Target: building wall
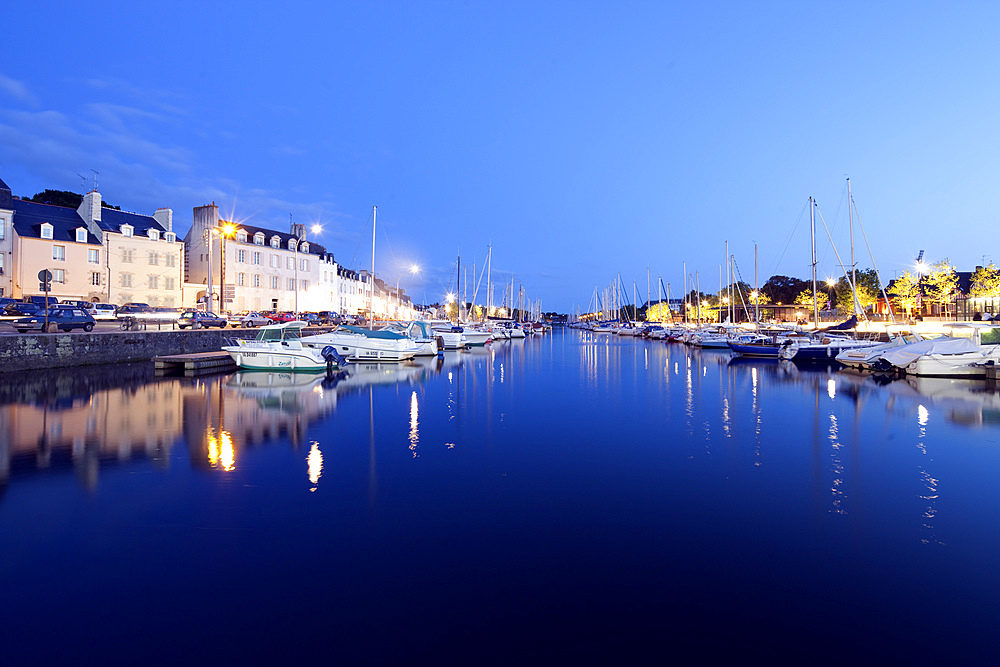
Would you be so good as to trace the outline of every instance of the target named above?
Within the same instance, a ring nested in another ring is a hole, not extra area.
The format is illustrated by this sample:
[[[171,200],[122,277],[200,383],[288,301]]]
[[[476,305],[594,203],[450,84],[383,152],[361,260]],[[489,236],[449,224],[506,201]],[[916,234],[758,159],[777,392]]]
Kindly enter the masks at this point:
[[[177,241],[169,242],[162,238],[155,240],[146,236],[126,236],[120,233],[104,232],[104,240],[106,257],[105,276],[107,301],[119,305],[130,302],[148,303],[153,306],[181,307],[183,303],[182,295],[184,268],[184,245]]]
[[[13,210],[0,208],[0,272],[0,296],[12,296],[13,292],[12,272],[14,264],[13,247],[14,235],[12,223]]]
[[[100,287],[93,284],[92,275],[100,270],[100,265],[88,262],[89,250],[95,250],[100,256],[102,249],[99,245],[19,236],[16,241],[17,264],[11,295],[17,298],[30,295],[40,295],[38,272],[43,269],[49,269],[54,275],[49,295],[61,299],[92,300],[95,296],[100,297]]]

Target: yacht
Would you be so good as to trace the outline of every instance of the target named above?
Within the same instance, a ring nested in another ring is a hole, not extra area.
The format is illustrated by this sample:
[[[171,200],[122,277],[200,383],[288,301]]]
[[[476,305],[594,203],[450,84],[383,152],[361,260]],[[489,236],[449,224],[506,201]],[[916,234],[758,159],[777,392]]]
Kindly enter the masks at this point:
[[[398,362],[413,358],[421,348],[406,335],[388,330],[373,330],[351,325],[342,325],[330,332],[303,337],[300,341],[304,347],[322,349],[331,345],[337,353],[351,361]]]
[[[236,340],[234,344],[221,347],[233,358],[239,368],[248,370],[321,371],[338,369],[344,365],[345,359],[336,349],[328,345],[318,348],[302,345],[301,330],[308,324],[302,320],[265,326],[260,328],[253,340]]]

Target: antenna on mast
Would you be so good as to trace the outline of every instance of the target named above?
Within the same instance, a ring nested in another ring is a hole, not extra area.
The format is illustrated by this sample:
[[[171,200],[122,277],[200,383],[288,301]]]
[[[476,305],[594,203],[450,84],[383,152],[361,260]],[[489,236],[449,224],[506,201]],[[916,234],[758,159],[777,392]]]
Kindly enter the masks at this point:
[[[96,170],[92,169],[91,170],[94,174],[94,191],[97,191],[98,187],[98,182],[97,177],[100,173]]]
[[[81,189],[82,193],[85,193],[86,181],[86,177],[78,173],[76,174],[80,179],[81,177]]]

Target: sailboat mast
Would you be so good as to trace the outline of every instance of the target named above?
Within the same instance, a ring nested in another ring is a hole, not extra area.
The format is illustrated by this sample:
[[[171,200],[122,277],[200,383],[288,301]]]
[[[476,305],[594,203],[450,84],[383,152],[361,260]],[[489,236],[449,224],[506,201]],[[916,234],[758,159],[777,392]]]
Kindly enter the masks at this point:
[[[850,179],[847,177],[848,195],[849,225],[850,232],[852,276],[851,280],[853,291],[852,308],[853,314],[857,315],[859,311],[859,301],[857,297],[856,264],[854,252],[853,219],[853,201],[851,191]]]
[[[376,225],[377,207],[373,205],[373,220],[371,266],[370,286],[369,307],[369,317],[370,321],[374,321],[374,304],[375,272],[375,255]]]
[[[815,209],[816,203],[814,199],[810,196],[810,223],[811,237],[812,269],[813,296],[814,314],[814,328],[818,328],[818,313],[817,290],[817,276],[816,269],[817,265],[815,235]]]

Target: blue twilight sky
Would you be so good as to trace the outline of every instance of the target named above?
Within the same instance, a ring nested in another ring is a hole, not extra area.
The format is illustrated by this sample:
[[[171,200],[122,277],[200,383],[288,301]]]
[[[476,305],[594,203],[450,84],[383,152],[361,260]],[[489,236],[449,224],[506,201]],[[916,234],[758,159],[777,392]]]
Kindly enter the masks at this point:
[[[1000,257],[997,228],[1000,125],[1000,2],[486,2],[21,2],[7,9],[0,49],[0,175],[18,196],[49,188],[82,191],[95,175],[104,200],[144,214],[169,205],[181,234],[190,226],[192,207],[216,201],[224,216],[286,231],[289,221],[323,224],[320,240],[349,268],[370,266],[372,205],[378,205],[376,273],[391,283],[399,279],[418,302],[438,300],[455,282],[455,259],[478,272],[492,243],[494,279],[515,281],[547,311],[587,310],[596,287],[604,288],[618,276],[645,301],[648,275],[681,293],[685,267],[707,293],[718,290],[727,239],[745,280],[753,284],[755,242],[761,283],[774,273],[806,278],[811,274],[807,198],[814,195],[844,263],[849,261],[846,186],[848,176],[875,262],[886,280],[911,267],[921,248],[930,262],[948,257],[961,271]],[[840,276],[837,257],[818,222],[819,277]],[[873,265],[857,228],[858,266]],[[404,273],[410,262],[423,267],[416,277]]]

